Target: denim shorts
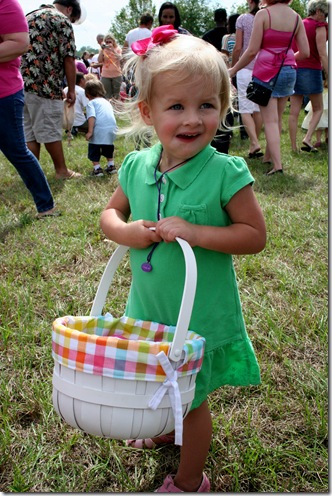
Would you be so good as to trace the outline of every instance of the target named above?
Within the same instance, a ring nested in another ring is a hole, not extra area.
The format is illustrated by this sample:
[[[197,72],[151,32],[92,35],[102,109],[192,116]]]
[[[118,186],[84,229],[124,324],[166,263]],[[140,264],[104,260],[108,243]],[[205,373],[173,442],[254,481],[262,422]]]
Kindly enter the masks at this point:
[[[297,76],[294,91],[295,94],[302,95],[318,94],[323,92],[323,84],[322,71],[319,69],[313,69],[297,68]]]
[[[273,91],[271,96],[279,98],[283,97],[287,97],[293,95],[294,91],[294,87],[296,79],[296,69],[290,66],[283,66],[277,78],[277,75],[271,80],[267,82],[262,81],[254,76],[253,80],[258,83],[267,88],[271,88],[275,84]],[[275,85],[276,78],[277,81]]]

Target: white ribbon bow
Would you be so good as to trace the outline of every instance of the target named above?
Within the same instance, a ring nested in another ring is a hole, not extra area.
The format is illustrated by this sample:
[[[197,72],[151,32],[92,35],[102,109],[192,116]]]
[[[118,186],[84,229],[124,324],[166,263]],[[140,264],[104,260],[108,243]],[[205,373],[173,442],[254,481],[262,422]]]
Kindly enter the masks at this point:
[[[183,424],[181,394],[180,393],[177,380],[177,371],[173,369],[171,363],[165,353],[161,350],[156,356],[165,373],[167,378],[156,391],[149,403],[149,407],[155,411],[168,390],[171,405],[175,421],[175,445],[182,445]]]

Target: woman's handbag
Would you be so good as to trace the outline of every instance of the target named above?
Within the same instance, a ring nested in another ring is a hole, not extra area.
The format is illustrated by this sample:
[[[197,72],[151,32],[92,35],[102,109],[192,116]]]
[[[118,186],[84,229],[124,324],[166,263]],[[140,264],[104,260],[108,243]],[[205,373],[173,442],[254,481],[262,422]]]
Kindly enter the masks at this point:
[[[264,86],[252,80],[249,84],[246,91],[246,97],[253,102],[261,106],[267,106],[269,101],[272,94],[273,89],[267,88]]]
[[[289,44],[283,58],[282,57],[282,62],[275,79],[275,81],[272,87],[268,88],[252,80],[249,84],[246,91],[246,97],[251,101],[261,106],[267,106],[268,104],[274,88],[277,82],[279,74],[282,68],[288,51],[291,45],[298,23],[298,16],[292,35],[290,39]]]

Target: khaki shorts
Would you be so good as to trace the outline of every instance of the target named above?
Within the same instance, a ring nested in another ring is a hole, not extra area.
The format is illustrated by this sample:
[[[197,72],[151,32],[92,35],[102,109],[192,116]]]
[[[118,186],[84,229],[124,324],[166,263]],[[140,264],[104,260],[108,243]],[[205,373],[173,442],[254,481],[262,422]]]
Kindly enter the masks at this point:
[[[25,103],[24,110],[24,131],[26,143],[27,142],[35,141],[39,143],[51,143],[62,140],[62,133],[63,111],[64,107],[63,100],[53,100],[39,97],[39,96],[28,92],[24,92]]]

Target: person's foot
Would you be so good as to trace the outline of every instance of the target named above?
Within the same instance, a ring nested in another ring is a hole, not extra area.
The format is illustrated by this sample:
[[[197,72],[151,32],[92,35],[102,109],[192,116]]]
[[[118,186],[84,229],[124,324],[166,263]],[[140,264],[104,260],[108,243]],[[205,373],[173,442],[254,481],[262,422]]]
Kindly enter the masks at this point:
[[[36,216],[37,219],[41,219],[49,217],[57,217],[61,216],[61,212],[59,212],[55,207],[47,211],[43,212],[39,212]]]
[[[116,174],[117,172],[116,167],[113,165],[111,165],[109,166],[105,169],[105,172],[108,174]]]
[[[154,492],[165,493],[170,493],[191,492],[191,493],[196,492],[206,493],[210,492],[210,483],[206,475],[203,472],[203,475],[201,483],[197,489],[193,489],[189,491],[185,491],[175,486],[174,481],[174,476],[170,474],[166,477],[161,487],[160,487]]]
[[[272,169],[264,174],[267,176],[271,176],[277,173],[279,173],[283,174],[283,169],[281,168],[277,169]]]
[[[136,439],[131,439],[126,441],[126,445],[133,448],[140,449],[153,449],[159,446],[161,446],[169,444],[174,444],[175,438],[174,432],[169,434],[163,435],[154,438]]]
[[[303,141],[303,147],[302,145],[301,150],[307,152],[312,153],[316,153],[318,152],[317,148],[316,148],[309,143]]]
[[[68,169],[65,173],[61,174],[56,174],[56,179],[69,179],[78,178],[82,176],[80,173],[76,172],[73,171]]]
[[[92,176],[96,177],[100,177],[104,175],[103,169],[101,167],[97,167],[99,168],[93,170],[91,174]]]

